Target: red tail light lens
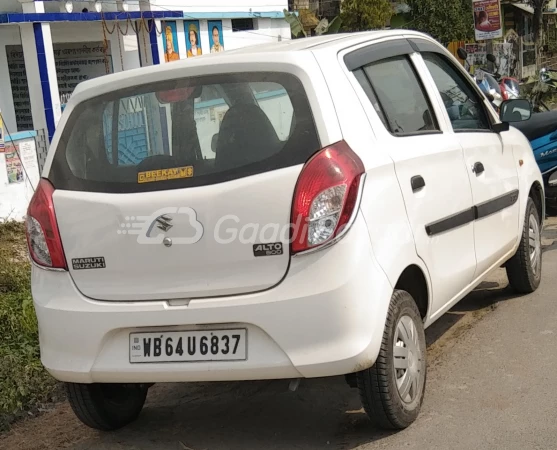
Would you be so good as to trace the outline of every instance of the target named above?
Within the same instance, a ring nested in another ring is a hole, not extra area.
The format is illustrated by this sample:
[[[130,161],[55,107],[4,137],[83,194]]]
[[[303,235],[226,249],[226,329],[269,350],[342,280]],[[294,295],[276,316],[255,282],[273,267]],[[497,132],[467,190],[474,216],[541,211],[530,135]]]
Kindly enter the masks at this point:
[[[500,87],[501,91],[502,98],[503,100],[507,100],[509,99],[509,95],[507,91],[506,87],[504,83],[501,83]]]
[[[306,163],[299,177],[294,194],[292,214],[293,231],[291,249],[293,253],[297,253],[324,245],[342,233],[357,209],[358,194],[362,176],[365,171],[362,161],[343,140],[321,150]]]
[[[28,207],[26,222],[26,232],[30,255],[36,264],[50,268],[67,269],[67,265],[58,228],[54,210],[53,199],[54,188],[47,180],[41,179]]]

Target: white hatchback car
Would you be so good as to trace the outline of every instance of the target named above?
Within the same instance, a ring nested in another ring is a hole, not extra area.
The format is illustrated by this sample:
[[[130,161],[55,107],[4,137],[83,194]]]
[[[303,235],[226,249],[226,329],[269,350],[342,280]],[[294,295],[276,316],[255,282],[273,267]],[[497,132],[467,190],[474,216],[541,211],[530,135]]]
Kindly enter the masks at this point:
[[[526,137],[507,123],[530,106],[523,99],[504,103],[500,119],[473,81],[448,51],[426,35],[408,31],[384,31],[313,38],[270,44],[115,74],[80,84],[69,102],[54,137],[39,186],[29,206],[27,221],[28,241],[33,264],[32,289],[39,325],[42,363],[54,377],[66,383],[69,400],[77,416],[90,427],[111,431],[134,420],[142,410],[148,387],[157,382],[180,382],[306,378],[345,375],[350,385],[358,387],[365,410],[378,427],[405,428],[417,418],[424,394],[426,375],[425,329],[480,283],[490,271],[505,265],[511,285],[519,292],[533,292],[540,283],[542,265],[540,239],[545,207],[542,178]]]

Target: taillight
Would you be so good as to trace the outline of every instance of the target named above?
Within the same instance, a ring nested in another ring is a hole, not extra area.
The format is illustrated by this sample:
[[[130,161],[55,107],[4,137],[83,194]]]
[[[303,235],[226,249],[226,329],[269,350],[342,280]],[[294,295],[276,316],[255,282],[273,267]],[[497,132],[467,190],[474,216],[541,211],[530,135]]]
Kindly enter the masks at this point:
[[[500,86],[502,98],[503,100],[507,100],[509,99],[509,95],[507,91],[506,87],[504,83],[501,83]]]
[[[351,149],[345,141],[341,141],[321,150],[306,163],[298,179],[294,195],[292,213],[293,232],[291,247],[292,253],[297,253],[318,247],[330,242],[347,230],[348,226],[359,205],[357,205],[360,186],[365,169],[361,160]]]
[[[61,240],[54,211],[53,198],[54,189],[50,182],[44,179],[41,179],[28,207],[26,221],[26,232],[30,255],[36,264],[50,268],[67,269],[67,265],[64,254]]]

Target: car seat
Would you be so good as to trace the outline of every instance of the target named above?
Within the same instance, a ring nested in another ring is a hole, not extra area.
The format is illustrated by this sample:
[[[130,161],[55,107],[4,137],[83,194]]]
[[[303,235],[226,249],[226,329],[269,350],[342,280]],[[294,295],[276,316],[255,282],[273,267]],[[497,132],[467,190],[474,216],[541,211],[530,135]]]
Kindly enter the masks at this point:
[[[266,159],[278,152],[282,146],[275,130],[269,119],[258,105],[241,103],[234,106],[227,111],[223,119],[218,136],[216,148],[215,168],[221,171],[236,168]]]

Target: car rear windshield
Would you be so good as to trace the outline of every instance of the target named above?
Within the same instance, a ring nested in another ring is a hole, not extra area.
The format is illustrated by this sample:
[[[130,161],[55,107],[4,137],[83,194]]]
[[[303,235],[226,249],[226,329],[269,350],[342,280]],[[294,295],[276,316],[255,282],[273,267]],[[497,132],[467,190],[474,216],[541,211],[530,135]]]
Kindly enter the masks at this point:
[[[129,193],[200,186],[219,183],[303,163],[321,147],[308,100],[301,82],[292,74],[257,72],[195,77],[134,86],[90,99],[77,105],[71,113],[57,147],[49,175],[50,180],[57,189],[112,193]]]

